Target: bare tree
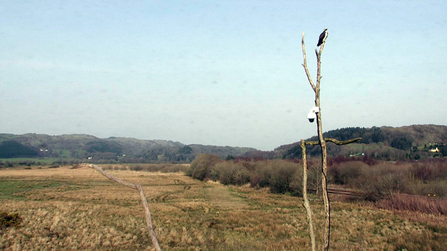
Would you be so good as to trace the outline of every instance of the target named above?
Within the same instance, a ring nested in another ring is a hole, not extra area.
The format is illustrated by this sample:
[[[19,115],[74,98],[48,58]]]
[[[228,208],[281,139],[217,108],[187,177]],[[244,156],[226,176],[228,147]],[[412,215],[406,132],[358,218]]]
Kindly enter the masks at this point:
[[[319,108],[319,110],[316,114],[317,132],[318,134],[319,144],[321,148],[322,168],[322,190],[324,205],[324,213],[325,217],[323,235],[323,250],[329,250],[330,230],[330,206],[327,189],[327,155],[326,142],[323,138],[320,103],[320,94],[321,72],[321,55],[323,51],[325,44],[325,38],[322,42],[319,51],[317,48],[315,51],[317,59],[317,72],[316,85],[313,81],[308,69],[304,39],[304,33],[303,31],[302,36],[303,64],[304,69],[310,85],[314,92],[315,96],[315,107]]]
[[[312,212],[309,201],[307,195],[307,165],[306,144],[305,140],[301,140],[301,144],[303,163],[303,199],[304,203],[303,203],[306,210],[308,227],[309,236],[311,244],[312,251],[316,251],[315,237]]]
[[[153,247],[154,247],[156,251],[161,251],[161,248],[158,241],[156,234],[154,230],[151,214],[146,197],[145,196],[144,191],[141,185],[132,183],[118,178],[110,174],[105,171],[100,167],[96,165],[90,164],[84,164],[85,166],[89,166],[93,168],[100,173],[109,179],[123,185],[136,190],[139,192],[140,198],[142,203],[146,218],[147,227],[152,241]]]
[[[321,56],[324,48],[327,35],[327,29],[320,35],[320,37],[318,45],[320,49],[316,49],[315,52],[317,60],[317,70],[316,85],[313,81],[308,69],[304,39],[304,31],[302,35],[303,66],[310,85],[315,95],[315,107],[319,109],[314,111],[316,115],[318,142],[309,142],[301,141],[301,145],[303,154],[303,163],[306,161],[306,156],[305,145],[315,145],[319,144],[321,148],[321,162],[322,182],[321,182],[324,207],[324,217],[323,240],[322,250],[329,250],[330,238],[330,204],[327,186],[327,151],[326,142],[329,141],[339,145],[353,143],[362,139],[358,138],[342,142],[334,139],[324,139],[323,134],[320,101],[320,85],[322,76],[321,75]],[[307,174],[304,180],[303,176],[303,196],[304,204],[306,208],[309,227],[309,233],[311,241],[312,250],[315,250],[315,239],[312,221],[312,213],[307,197],[307,186]],[[303,169],[307,169],[307,164],[303,164]],[[304,198],[304,193],[306,193],[306,198]]]

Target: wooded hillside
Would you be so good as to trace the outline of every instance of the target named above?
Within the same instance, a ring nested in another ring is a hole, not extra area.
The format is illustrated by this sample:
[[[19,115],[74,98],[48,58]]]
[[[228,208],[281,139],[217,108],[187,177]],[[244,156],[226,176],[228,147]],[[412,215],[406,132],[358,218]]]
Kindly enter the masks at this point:
[[[57,158],[68,160],[88,160],[94,162],[106,162],[110,161],[119,162],[190,162],[194,159],[196,155],[203,153],[211,153],[225,158],[230,155],[237,156],[249,151],[254,151],[254,148],[234,147],[226,146],[186,145],[179,142],[175,142],[166,140],[142,140],[131,138],[122,138],[112,137],[105,139],[98,138],[90,135],[68,135],[52,136],[40,134],[25,134],[21,135],[5,134],[0,134],[0,158],[38,157]]]
[[[397,128],[389,127],[377,127],[367,128],[355,127],[345,128],[328,131],[323,134],[325,138],[334,138],[341,141],[359,137],[363,139],[358,143],[342,146],[328,144],[328,153],[332,158],[340,155],[346,157],[353,157],[366,156],[371,158],[388,160],[416,159],[447,156],[447,126],[435,125],[411,125]],[[266,152],[256,151],[243,154],[244,157],[259,158],[283,158],[288,159],[301,158],[301,149],[297,138],[297,142],[279,147],[270,152]],[[319,146],[309,146],[308,153],[312,156],[316,156],[320,154]],[[318,141],[317,135],[305,140]]]
[[[177,142],[165,140],[142,140],[131,138],[112,137],[105,139],[98,138],[94,136],[81,134],[53,136],[40,134],[25,134],[21,135],[5,134],[0,134],[0,158],[38,157],[57,158],[68,160],[89,160],[93,162],[177,162],[190,163],[198,154],[205,153],[214,154],[224,158],[241,157],[257,159],[288,159],[301,158],[301,149],[299,145],[299,139],[295,139],[296,143],[280,146],[272,151],[259,151],[253,148],[244,147],[217,146],[193,144],[188,145]],[[447,156],[447,126],[435,125],[414,125],[395,128],[391,127],[376,127],[368,128],[352,127],[333,130],[324,133],[324,137],[337,139],[341,141],[362,136],[361,142],[344,146],[338,146],[328,143],[328,153],[331,157],[342,156],[347,157],[358,156],[365,156],[372,158],[386,160],[418,159]],[[319,146],[308,147],[308,152],[312,157],[320,154]],[[306,140],[317,140],[316,135]]]

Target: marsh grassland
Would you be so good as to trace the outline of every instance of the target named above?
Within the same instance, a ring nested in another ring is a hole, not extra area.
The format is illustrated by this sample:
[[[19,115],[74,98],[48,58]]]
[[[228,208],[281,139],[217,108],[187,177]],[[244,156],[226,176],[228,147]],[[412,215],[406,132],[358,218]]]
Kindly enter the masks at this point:
[[[135,191],[110,181],[92,169],[83,167],[74,169],[70,166],[57,168],[7,169],[0,170],[0,212],[16,213],[22,218],[21,227],[3,227],[0,231],[0,249],[5,250],[152,250],[139,197]],[[266,189],[257,190],[249,187],[224,186],[218,183],[194,180],[180,172],[174,173],[131,171],[123,166],[108,171],[119,178],[143,185],[152,213],[161,247],[165,250],[309,250],[306,217],[301,198],[284,195],[272,194]],[[438,216],[386,211],[356,204],[333,201],[332,206],[331,250],[444,250],[447,246],[447,221],[445,216]],[[316,200],[311,203],[316,222],[317,240],[321,241],[320,229],[322,223],[321,202]]]

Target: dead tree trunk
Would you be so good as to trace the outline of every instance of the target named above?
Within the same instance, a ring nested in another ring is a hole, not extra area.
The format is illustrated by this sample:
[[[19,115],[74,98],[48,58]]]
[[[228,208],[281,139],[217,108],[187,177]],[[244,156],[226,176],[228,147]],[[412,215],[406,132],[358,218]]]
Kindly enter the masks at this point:
[[[158,242],[158,240],[156,234],[154,230],[151,214],[146,197],[145,196],[144,191],[141,185],[132,183],[118,178],[106,172],[100,167],[96,165],[90,164],[92,165],[88,165],[93,168],[100,173],[109,179],[116,182],[128,187],[136,190],[139,192],[140,198],[142,203],[146,218],[147,227],[152,241],[153,247],[154,247],[156,251],[161,251],[161,248]]]
[[[313,214],[309,202],[307,195],[307,164],[306,145],[319,145],[321,141],[309,141],[301,140],[302,155],[303,161],[303,196],[304,206],[306,210],[307,216],[308,228],[312,250],[312,251],[316,250],[315,247],[315,238],[313,222]],[[343,145],[348,144],[359,141],[363,138],[357,138],[349,140],[343,141],[339,141],[335,139],[331,138],[325,138],[324,141],[327,142],[331,142],[338,145]],[[325,186],[326,192],[327,194],[327,186]],[[329,234],[328,239],[331,238]],[[329,247],[326,249],[325,250],[329,250]],[[330,228],[330,221],[329,226]],[[329,204],[329,199],[328,202]]]
[[[317,59],[317,73],[316,84],[313,83],[312,78],[308,70],[307,65],[306,53],[304,39],[304,31],[302,34],[302,43],[303,57],[304,61],[303,66],[305,70],[306,75],[313,90],[315,94],[315,106],[319,108],[319,111],[316,115],[317,131],[319,140],[319,144],[321,148],[322,168],[321,170],[322,174],[322,191],[324,206],[324,217],[325,215],[323,234],[323,250],[329,250],[330,232],[330,206],[327,188],[327,155],[326,142],[323,137],[322,122],[321,116],[320,97],[321,68],[321,55],[323,51],[325,44],[325,40],[321,45],[319,50],[316,49],[315,51]]]
[[[327,183],[327,152],[326,141],[331,141],[335,143],[335,141],[340,143],[347,144],[333,139],[324,139],[323,135],[322,122],[320,100],[320,85],[322,76],[321,75],[321,57],[325,44],[325,39],[322,43],[319,50],[317,48],[315,52],[317,60],[317,72],[316,85],[313,81],[308,69],[304,39],[304,32],[302,33],[302,37],[303,65],[304,69],[310,85],[314,92],[315,96],[315,105],[318,109],[318,112],[316,114],[317,132],[319,141],[318,142],[321,148],[321,153],[322,165],[321,169],[322,175],[322,191],[324,206],[324,217],[323,240],[322,250],[329,250],[330,240],[330,202],[328,194]],[[351,143],[361,139],[355,139],[348,142]],[[305,144],[313,144],[316,142],[307,142]],[[303,161],[306,158],[303,154]]]
[[[308,227],[309,236],[311,244],[312,251],[316,251],[315,236],[313,223],[313,219],[311,207],[307,196],[307,165],[306,146],[306,142],[303,140],[301,140],[302,155],[303,161],[303,203],[306,210]]]

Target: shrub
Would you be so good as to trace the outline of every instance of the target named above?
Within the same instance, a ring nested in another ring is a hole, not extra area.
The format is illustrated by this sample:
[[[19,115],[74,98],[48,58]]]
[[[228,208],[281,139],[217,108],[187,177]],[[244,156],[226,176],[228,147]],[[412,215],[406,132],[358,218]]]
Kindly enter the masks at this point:
[[[235,185],[244,185],[250,182],[250,174],[247,168],[243,166],[236,166],[236,168],[235,172],[233,176]]]
[[[20,227],[22,220],[22,219],[18,213],[12,213],[12,214],[5,212],[0,212],[0,229],[1,229],[7,228],[13,226],[17,228]]]
[[[143,170],[143,166],[137,165],[133,166],[130,166],[130,170],[135,171],[142,171]]]
[[[188,168],[189,167],[184,165],[178,164],[173,164],[169,165],[164,165],[160,171],[164,173],[181,172],[185,172]]]
[[[391,199],[385,200],[381,200],[376,203],[375,202],[375,206],[379,208],[391,210],[402,210],[417,211],[425,213],[441,215],[447,214],[447,200],[435,199],[431,199],[427,197],[422,196],[408,195],[402,195],[398,194]]]
[[[272,161],[260,161],[256,162],[238,161],[228,161],[215,163],[212,168],[209,176],[212,180],[219,181],[223,184],[242,185],[250,183],[251,187],[269,187],[272,193],[282,193],[291,192],[296,195],[300,195],[302,189],[300,184],[302,179],[302,171],[299,167],[301,164],[294,163],[283,160],[276,160]]]
[[[421,195],[427,196],[429,194],[434,195],[437,197],[443,197],[447,195],[447,181],[430,181],[432,182],[424,183],[420,182],[411,184],[409,186],[408,191],[410,194]]]
[[[407,185],[408,181],[406,177],[406,175],[401,172],[396,172],[394,173],[390,173],[384,174],[378,177],[376,186],[383,195],[389,198],[392,198],[394,193],[399,192],[405,192],[407,188]]]
[[[290,191],[292,196],[296,196],[301,197],[303,196],[303,183],[302,185],[303,179],[303,173],[302,168],[299,168],[292,177],[292,179],[289,186],[289,191]],[[309,189],[309,186],[308,187]]]
[[[430,192],[436,195],[437,196],[441,197],[445,197],[447,194],[447,182],[435,182],[431,187]]]
[[[361,175],[351,181],[352,186],[358,188],[362,190],[362,195],[363,199],[370,201],[377,201],[381,199],[388,198],[392,198],[395,193],[400,192],[408,192],[408,185],[409,181],[407,171],[406,173],[406,168],[397,165],[384,163],[383,164],[371,167],[367,166],[361,168]]]
[[[298,164],[281,160],[276,160],[271,163],[271,167],[272,171],[269,182],[269,186],[272,193],[284,193],[289,191],[293,176],[294,176],[298,169]]]
[[[253,187],[268,187],[270,183],[270,181],[272,174],[272,168],[268,161],[261,161],[263,162],[258,162],[254,168],[250,173],[250,186]]]
[[[413,164],[410,169],[410,172],[411,176],[423,182],[433,181],[446,179],[447,177],[447,162],[443,161],[427,161],[429,162],[417,163]]]
[[[267,162],[258,162],[255,167],[253,171],[250,172],[250,183],[251,187],[265,187],[269,186],[272,173],[272,169],[270,164]]]
[[[212,168],[211,173],[211,179],[215,181],[219,181],[223,184],[226,185],[235,183],[233,178],[235,170],[235,164],[234,164],[230,162],[221,162],[219,163],[218,163]]]
[[[218,181],[225,185],[233,184],[234,185],[244,185],[250,181],[250,176],[249,172],[246,167],[242,164],[229,161],[224,162],[220,162],[215,165],[214,166],[211,171],[211,179],[215,181],[219,180]]]
[[[196,179],[201,180],[209,179],[211,175],[211,170],[214,165],[220,162],[222,162],[222,160],[219,156],[211,154],[199,154],[191,164],[189,170],[187,170],[186,174],[191,177]]]
[[[330,178],[335,184],[339,184],[343,185],[350,184],[362,174],[362,170],[368,167],[368,165],[360,161],[352,161],[350,162],[344,162],[337,165],[335,165],[329,168],[328,172],[330,176]]]
[[[316,194],[320,194],[321,190],[321,185],[322,179],[321,174],[322,176],[321,168],[322,170],[321,161],[322,160],[314,161],[316,160],[312,161],[308,161],[308,180],[307,185],[309,190],[315,191]],[[302,169],[302,167],[299,168]]]

